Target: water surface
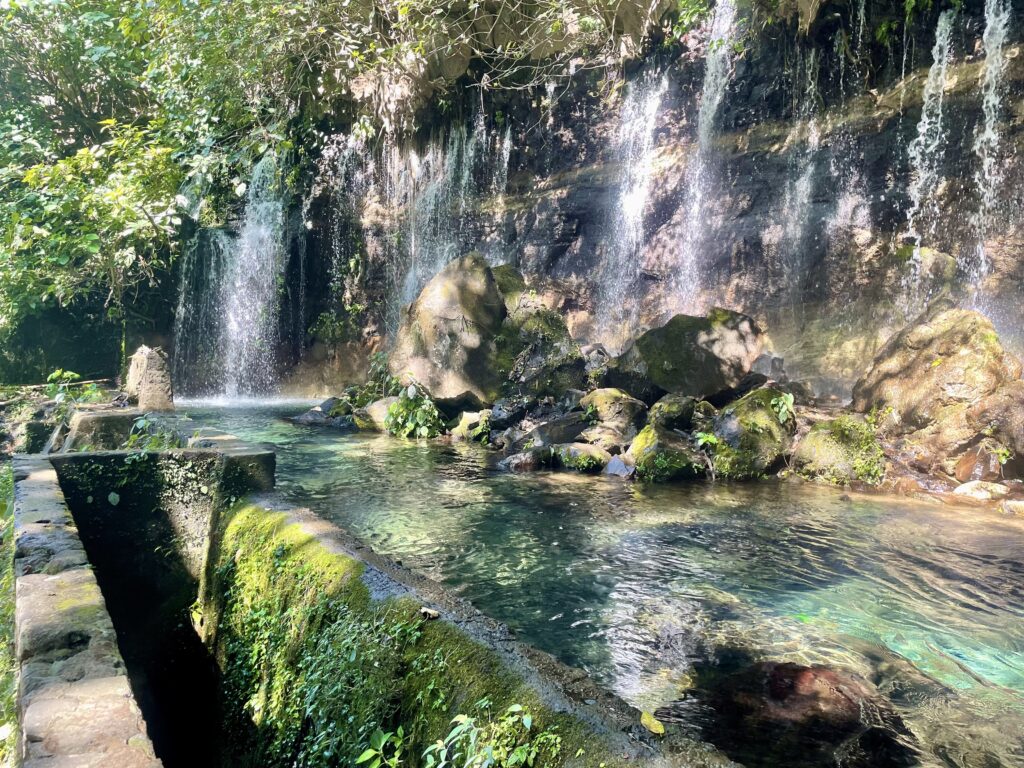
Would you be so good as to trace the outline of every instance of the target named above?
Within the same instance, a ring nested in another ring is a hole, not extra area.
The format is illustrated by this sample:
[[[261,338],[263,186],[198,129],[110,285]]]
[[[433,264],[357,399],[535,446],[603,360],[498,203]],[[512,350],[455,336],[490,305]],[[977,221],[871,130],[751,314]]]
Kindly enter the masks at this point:
[[[726,648],[742,648],[761,658],[836,665],[872,679],[889,696],[925,750],[924,765],[1024,766],[1024,521],[988,511],[949,508],[884,497],[859,496],[801,483],[699,484],[653,487],[567,473],[505,474],[494,469],[495,455],[479,446],[408,442],[381,436],[353,435],[294,425],[282,419],[300,406],[186,409],[193,418],[251,441],[271,443],[278,448],[278,490],[286,497],[332,520],[379,551],[435,578],[517,632],[520,638],[578,667],[636,706],[650,711],[684,695],[695,668]]]

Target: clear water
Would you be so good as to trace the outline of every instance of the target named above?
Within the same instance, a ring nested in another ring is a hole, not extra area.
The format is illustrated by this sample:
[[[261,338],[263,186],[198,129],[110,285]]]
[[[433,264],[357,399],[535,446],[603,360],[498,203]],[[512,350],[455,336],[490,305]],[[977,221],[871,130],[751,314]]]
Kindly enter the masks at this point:
[[[832,664],[872,678],[888,694],[925,749],[923,765],[1024,766],[1024,521],[985,511],[939,507],[890,498],[855,496],[802,484],[693,485],[647,488],[610,479],[548,473],[514,476],[495,471],[493,454],[476,446],[417,443],[299,427],[278,418],[302,408],[277,406],[233,410],[195,407],[192,417],[250,440],[277,445],[279,492],[331,519],[379,551],[434,577],[513,629],[524,640],[586,670],[601,683],[639,707],[651,710],[682,695],[691,669],[719,649],[739,646],[765,658]]]

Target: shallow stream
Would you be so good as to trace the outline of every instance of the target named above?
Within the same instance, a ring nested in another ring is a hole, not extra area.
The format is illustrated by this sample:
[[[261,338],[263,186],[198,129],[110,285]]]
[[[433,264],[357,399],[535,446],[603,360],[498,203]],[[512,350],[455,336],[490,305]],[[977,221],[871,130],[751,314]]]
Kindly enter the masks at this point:
[[[296,425],[282,419],[305,408],[280,404],[228,409],[197,405],[183,409],[197,421],[278,449],[278,490],[292,502],[308,506],[388,556],[439,581],[515,631],[519,638],[589,672],[595,679],[636,706],[649,711],[685,697],[695,669],[737,648],[760,659],[823,663],[858,673],[873,681],[889,697],[921,745],[924,765],[1024,766],[1024,521],[989,511],[944,507],[885,497],[861,496],[801,483],[699,484],[653,487],[570,473],[504,474],[493,468],[497,457],[479,446],[408,442],[380,436],[351,435]]]

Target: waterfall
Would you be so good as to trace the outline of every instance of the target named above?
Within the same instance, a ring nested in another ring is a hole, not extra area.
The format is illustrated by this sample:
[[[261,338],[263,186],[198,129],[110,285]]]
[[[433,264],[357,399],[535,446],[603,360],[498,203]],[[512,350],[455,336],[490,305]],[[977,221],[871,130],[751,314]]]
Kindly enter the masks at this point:
[[[985,29],[983,35],[985,63],[982,85],[983,122],[979,126],[973,149],[978,159],[975,181],[980,199],[973,217],[973,226],[977,239],[976,247],[961,266],[969,285],[976,293],[988,270],[985,240],[992,226],[1002,179],[1002,165],[1000,153],[1000,134],[999,123],[1006,84],[1005,80],[1007,61],[1003,50],[1009,27],[1011,12],[1011,0],[985,0]]]
[[[812,48],[802,66],[798,67],[799,75],[795,83],[796,122],[789,138],[792,143],[802,141],[802,146],[794,152],[791,163],[790,180],[787,184],[780,213],[781,231],[781,247],[780,259],[785,283],[789,288],[790,303],[795,307],[801,294],[800,281],[805,272],[805,255],[808,250],[805,245],[810,218],[813,187],[817,169],[817,159],[821,138],[818,116],[820,97],[818,83],[819,71],[817,53]]]
[[[714,178],[711,156],[711,147],[717,128],[718,114],[731,78],[734,43],[737,33],[735,0],[720,0],[716,5],[709,36],[697,123],[696,145],[687,173],[686,211],[680,262],[673,280],[672,292],[684,310],[694,312],[699,310],[698,303],[701,269],[697,253],[708,234],[705,208]]]
[[[627,87],[620,112],[615,153],[616,164],[622,169],[622,179],[607,240],[607,251],[601,271],[599,306],[596,321],[599,333],[614,346],[631,334],[635,327],[638,304],[633,295],[641,276],[640,252],[644,241],[644,214],[650,190],[657,113],[668,87],[668,76],[651,70],[645,73]]]
[[[247,201],[243,221],[228,260],[222,295],[224,317],[222,331],[224,376],[223,393],[229,397],[272,393],[276,379],[275,366],[278,337],[279,283],[285,267],[284,230],[284,207],[278,177],[278,167],[274,154],[266,154],[255,167],[247,193]]]
[[[941,164],[945,150],[943,124],[944,89],[951,52],[951,34],[956,11],[951,9],[943,12],[938,19],[935,42],[932,51],[932,62],[924,89],[922,113],[917,127],[917,134],[908,147],[909,162],[912,176],[909,189],[910,205],[906,214],[907,220],[906,238],[913,243],[914,249],[905,278],[903,295],[909,302],[907,309],[913,311],[920,303],[921,246],[925,238],[936,236],[940,211],[935,193],[940,183]]]
[[[203,229],[187,242],[182,256],[179,280],[179,293],[175,316],[175,339],[173,361],[175,385],[179,392],[190,395],[202,394],[206,395],[221,391],[223,381],[222,328],[223,313],[222,288],[226,279],[228,261],[234,249],[234,236],[224,229]]]

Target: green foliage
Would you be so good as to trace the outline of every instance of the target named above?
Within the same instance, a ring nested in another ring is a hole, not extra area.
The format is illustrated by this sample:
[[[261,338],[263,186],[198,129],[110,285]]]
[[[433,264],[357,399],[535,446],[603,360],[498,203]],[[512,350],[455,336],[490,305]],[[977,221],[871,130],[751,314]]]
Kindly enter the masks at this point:
[[[780,424],[786,425],[791,419],[795,418],[794,397],[793,393],[783,393],[773,398],[770,403],[771,409],[775,412]]]
[[[137,451],[143,453],[182,449],[185,445],[185,441],[174,431],[157,424],[143,415],[135,420],[128,438],[122,446],[122,450]]]
[[[573,728],[575,720],[548,710],[525,684],[506,670],[496,656],[444,621],[423,621],[417,604],[407,599],[372,600],[362,579],[362,563],[324,547],[285,517],[253,506],[226,512],[221,546],[208,599],[198,607],[203,623],[211,632],[222,672],[225,750],[232,764],[279,768],[359,765],[369,767],[428,764],[427,754],[459,757],[461,765],[563,765],[563,742],[579,757],[588,739]],[[477,707],[472,718],[458,714],[459,703],[486,697],[504,707],[500,716],[492,719],[489,707]],[[452,717],[458,725],[473,721],[453,736]]]
[[[102,126],[106,140],[77,150],[60,159],[8,157],[0,172],[0,296],[0,329],[10,326],[20,318],[51,306],[67,306],[87,297],[99,297],[115,316],[140,285],[152,285],[168,265],[173,234],[180,223],[175,199],[180,177],[169,148],[160,144],[153,131],[107,121]]]
[[[444,422],[434,402],[422,388],[413,383],[399,391],[397,401],[390,405],[384,422],[386,430],[391,434],[401,437],[432,438],[444,432]]]
[[[57,405],[55,415],[57,420],[63,422],[67,420],[76,405],[82,403],[101,402],[107,395],[94,383],[83,385],[76,384],[81,378],[79,374],[61,369],[56,369],[47,377],[46,395],[54,400]]]
[[[445,738],[428,747],[424,754],[426,768],[476,768],[532,766],[558,757],[562,748],[562,741],[555,728],[532,733],[533,717],[519,704],[510,705],[496,720],[489,717],[490,703],[487,699],[477,702],[476,709],[483,714],[477,717],[460,714],[452,720],[452,729]]]
[[[713,433],[698,431],[693,433],[693,434],[697,447],[702,449],[707,448],[713,448],[719,445],[719,438]]]

